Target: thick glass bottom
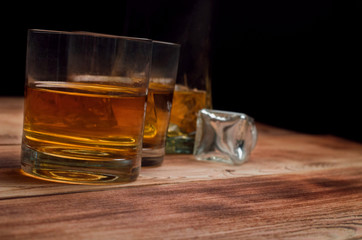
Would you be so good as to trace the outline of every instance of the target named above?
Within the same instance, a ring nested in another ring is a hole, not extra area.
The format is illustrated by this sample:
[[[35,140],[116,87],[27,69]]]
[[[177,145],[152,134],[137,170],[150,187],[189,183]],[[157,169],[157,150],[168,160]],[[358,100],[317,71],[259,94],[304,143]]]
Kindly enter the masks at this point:
[[[91,161],[66,158],[50,155],[39,152],[25,146],[22,147],[21,162],[22,171],[25,175],[50,181],[78,184],[112,184],[130,182],[136,180],[140,171],[139,160],[126,160],[120,159],[101,161],[89,160]]]
[[[142,166],[154,166],[154,167],[162,165],[165,153],[165,148],[163,147],[159,148],[143,148],[142,153]]]

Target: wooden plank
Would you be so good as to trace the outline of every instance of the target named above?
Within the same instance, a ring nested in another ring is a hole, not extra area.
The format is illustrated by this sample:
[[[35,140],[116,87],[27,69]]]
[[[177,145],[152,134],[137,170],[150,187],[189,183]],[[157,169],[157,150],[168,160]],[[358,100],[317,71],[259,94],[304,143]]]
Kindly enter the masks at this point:
[[[257,145],[249,161],[241,166],[232,166],[216,163],[207,163],[195,161],[192,156],[184,155],[170,155],[166,157],[164,165],[158,168],[143,168],[141,175],[136,182],[122,185],[100,186],[82,186],[51,183],[25,177],[19,173],[20,159],[20,145],[0,145],[0,199],[75,192],[93,191],[110,188],[117,188],[161,184],[167,184],[196,181],[218,179],[274,174],[302,173],[327,169],[334,169],[352,166],[361,168],[362,158],[362,145],[330,136],[316,136],[306,135],[258,124],[259,137]],[[11,120],[0,125],[0,130],[4,132],[15,128],[21,133],[22,103],[22,98],[0,98],[0,112],[8,116],[14,116]],[[2,136],[6,144],[12,144],[14,139],[18,139],[21,135],[12,135],[8,133]],[[8,136],[18,136],[12,138]],[[5,116],[1,116],[0,120]]]
[[[0,97],[0,144],[20,144],[21,142],[22,131],[23,117],[23,97]]]
[[[358,169],[362,169],[362,145],[337,138],[305,135],[291,132],[265,132],[261,129],[257,146],[253,152],[250,160],[241,166],[234,166],[218,163],[203,162],[197,161],[190,155],[167,155],[162,166],[155,168],[142,168],[141,174],[138,181],[121,185],[100,186],[72,185],[48,182],[30,178],[20,174],[20,145],[14,146],[0,146],[0,199],[5,199],[21,197],[78,192],[96,191],[104,189],[130,187],[161,184],[170,184],[186,182],[256,176],[261,175],[275,175],[297,173],[304,174],[308,174],[314,171],[334,169],[342,169],[352,167]]]
[[[233,166],[217,163],[196,162],[191,155],[168,155],[160,168],[142,168],[141,177],[135,182],[121,185],[101,186],[70,185],[43,181],[21,175],[19,171],[20,161],[20,142],[22,123],[22,98],[17,100],[0,98],[0,119],[7,118],[13,120],[0,122],[0,239],[99,239],[112,239],[116,238],[129,239],[302,239],[362,239],[362,145],[357,143],[330,136],[311,136],[258,124],[259,140],[250,160],[241,166]]]
[[[361,169],[347,168],[315,171],[308,174],[267,175],[261,176],[192,182],[176,184],[145,186],[130,188],[110,189],[101,191],[30,197],[0,201],[0,239],[119,239],[270,239],[362,239],[362,186]]]

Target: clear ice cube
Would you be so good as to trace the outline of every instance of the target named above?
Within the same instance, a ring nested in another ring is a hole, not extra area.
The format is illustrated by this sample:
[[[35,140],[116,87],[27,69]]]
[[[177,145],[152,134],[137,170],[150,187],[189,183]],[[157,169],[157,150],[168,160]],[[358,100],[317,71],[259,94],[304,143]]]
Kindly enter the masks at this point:
[[[239,165],[243,163],[247,160],[257,141],[257,130],[255,126],[253,118],[249,117],[248,115],[241,113],[223,111],[215,110],[203,109],[199,111],[197,121],[197,126],[194,149],[193,153],[197,160],[201,160],[223,162],[235,165]]]

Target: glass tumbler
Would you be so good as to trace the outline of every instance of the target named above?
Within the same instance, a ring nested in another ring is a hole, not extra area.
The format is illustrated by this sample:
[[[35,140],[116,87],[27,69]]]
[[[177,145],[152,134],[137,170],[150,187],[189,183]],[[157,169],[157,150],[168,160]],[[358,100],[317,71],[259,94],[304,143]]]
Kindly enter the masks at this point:
[[[127,182],[136,180],[140,170],[144,120],[152,52],[152,40],[98,34],[39,30],[29,30],[28,36],[23,135],[21,157],[21,171],[27,175],[43,179],[62,182],[82,184],[101,184]]]
[[[180,49],[180,45],[166,42],[154,41],[153,42],[152,65],[151,70],[145,122],[143,143],[142,160],[142,166],[158,166],[162,164],[165,153],[165,141],[169,122],[173,96],[177,73]]]

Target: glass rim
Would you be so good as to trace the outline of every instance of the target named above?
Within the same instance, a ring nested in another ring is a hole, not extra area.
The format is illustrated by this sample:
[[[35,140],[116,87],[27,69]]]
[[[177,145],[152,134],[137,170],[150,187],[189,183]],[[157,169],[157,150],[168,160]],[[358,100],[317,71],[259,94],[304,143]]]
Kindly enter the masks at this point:
[[[122,36],[109,34],[92,32],[84,31],[69,31],[57,30],[37,29],[28,29],[28,33],[35,33],[54,34],[73,35],[98,37],[107,38],[121,39],[131,41],[136,41],[148,43],[152,43],[153,40],[146,38],[131,37],[127,36]]]
[[[152,40],[153,43],[161,44],[173,46],[178,47],[182,46],[181,45],[181,44],[169,42],[156,40]]]

